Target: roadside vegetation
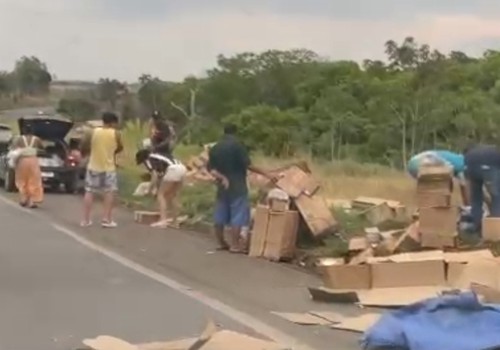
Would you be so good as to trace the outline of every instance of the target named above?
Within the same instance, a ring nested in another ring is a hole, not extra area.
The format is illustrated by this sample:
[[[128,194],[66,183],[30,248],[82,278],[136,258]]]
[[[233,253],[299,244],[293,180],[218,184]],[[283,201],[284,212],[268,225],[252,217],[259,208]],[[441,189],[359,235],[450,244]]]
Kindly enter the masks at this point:
[[[218,55],[216,66],[208,69],[203,77],[188,76],[181,82],[169,82],[148,74],[140,76],[137,83],[128,84],[106,76],[94,83],[51,82],[52,78],[46,65],[36,58],[21,58],[11,72],[0,73],[0,99],[30,98],[46,95],[50,85],[51,99],[57,99],[59,112],[77,121],[98,118],[99,110],[112,109],[122,116],[127,153],[121,159],[122,168],[123,196],[128,203],[138,202],[130,194],[139,181],[142,170],[132,162],[136,147],[147,132],[144,126],[152,110],[159,110],[175,123],[181,142],[176,151],[178,157],[186,161],[201,151],[203,144],[216,141],[220,137],[221,125],[226,122],[233,122],[239,127],[242,139],[251,150],[254,161],[264,168],[274,168],[294,160],[307,160],[316,178],[320,180],[325,197],[332,200],[351,199],[361,195],[394,199],[411,206],[414,198],[413,184],[404,172],[407,161],[415,153],[434,147],[461,151],[470,140],[496,143],[500,124],[500,51],[486,50],[481,57],[472,57],[461,51],[441,52],[408,36],[400,43],[390,40],[380,49],[386,52],[386,61],[367,59],[362,62],[326,59],[307,49],[281,51],[271,50],[259,53],[245,52],[230,56]],[[209,220],[213,193],[213,185],[196,183],[186,188],[183,195],[183,210],[191,216]],[[357,219],[341,213],[336,214],[346,227],[355,227]],[[147,207],[152,204],[150,198],[136,204]]]

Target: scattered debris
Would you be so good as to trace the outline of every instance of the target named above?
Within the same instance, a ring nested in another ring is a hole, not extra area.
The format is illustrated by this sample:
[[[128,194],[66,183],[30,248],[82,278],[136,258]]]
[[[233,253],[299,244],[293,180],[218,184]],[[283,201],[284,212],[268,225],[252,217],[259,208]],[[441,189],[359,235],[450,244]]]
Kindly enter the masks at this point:
[[[379,320],[382,314],[371,313],[367,313],[360,316],[354,317],[345,318],[339,323],[331,325],[331,328],[350,331],[363,333],[367,330]]]
[[[235,332],[226,330],[218,330],[214,323],[210,322],[205,330],[199,338],[192,338],[161,342],[156,342],[134,345],[115,337],[107,336],[99,336],[93,339],[84,339],[83,344],[89,348],[95,350],[232,350],[236,349],[255,350],[288,350],[290,349],[273,342],[259,339]]]
[[[275,312],[271,313],[280,317],[296,324],[303,325],[328,325],[332,324],[332,322],[324,318],[314,315],[310,313],[293,313]]]

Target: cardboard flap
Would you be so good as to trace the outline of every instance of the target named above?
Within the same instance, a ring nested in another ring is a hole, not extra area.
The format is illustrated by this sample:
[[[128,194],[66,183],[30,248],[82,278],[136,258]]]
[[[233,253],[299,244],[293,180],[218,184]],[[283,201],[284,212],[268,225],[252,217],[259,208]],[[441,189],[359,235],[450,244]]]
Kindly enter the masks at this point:
[[[295,198],[299,197],[303,192],[314,193],[319,188],[319,184],[313,179],[311,175],[307,173],[297,166],[294,165],[286,169],[281,172],[280,177],[276,184],[276,186],[286,192],[290,197]]]
[[[367,237],[354,237],[349,240],[349,248],[348,246],[349,251],[362,251],[368,248],[368,242],[366,238]]]
[[[332,328],[350,331],[363,333],[374,325],[380,318],[382,314],[372,313],[367,313],[369,314],[364,314],[360,316],[354,317],[345,318],[339,323],[335,324],[331,326]]]
[[[101,335],[96,338],[92,339],[84,339],[83,344],[91,349],[96,350],[140,350],[136,345],[133,345],[121,339],[110,336],[105,335]]]
[[[458,262],[465,263],[473,261],[480,259],[493,259],[494,257],[492,253],[489,249],[484,249],[482,250],[471,251],[461,252],[450,252],[444,253],[444,257],[446,262]]]
[[[396,254],[389,257],[390,261],[395,262],[414,262],[434,260],[445,260],[444,252],[440,250],[434,250],[432,251],[427,251],[407,253]]]
[[[262,340],[238,333],[226,330],[222,330],[214,334],[205,345],[200,348],[200,350],[271,350],[287,350],[287,347],[278,344],[274,342]]]
[[[489,287],[496,289],[500,286],[500,262],[494,259],[478,259],[465,264],[461,264],[461,268],[457,271],[452,280],[449,275],[448,281],[449,285],[456,288],[469,288],[472,283],[480,284]],[[459,267],[459,264],[454,264]]]
[[[310,197],[302,194],[300,197],[296,199],[295,204],[300,212],[308,227],[314,237],[319,237],[328,233],[333,233],[337,228],[338,224],[327,205],[323,197],[316,195]]]
[[[310,314],[324,319],[330,322],[331,323],[339,323],[345,317],[342,315],[334,312],[322,311],[311,311]]]
[[[296,324],[303,325],[330,325],[332,322],[322,317],[317,316],[310,313],[293,313],[275,312],[271,312],[271,313],[280,317]]]
[[[332,290],[327,288],[321,287],[309,287],[308,289],[311,296],[313,300],[318,302],[333,303],[355,303],[359,301],[358,295],[362,292],[351,290]]]
[[[483,298],[482,302],[486,303],[499,304],[500,302],[500,290],[479,284],[473,283],[470,287],[471,291],[472,291],[477,295]]]
[[[373,206],[377,206],[386,203],[392,209],[396,209],[402,207],[401,203],[397,201],[380,198],[369,197],[365,197],[361,196],[352,201],[352,206],[354,207],[361,208],[365,208]]]
[[[432,287],[412,287],[390,288],[378,288],[367,291],[359,295],[359,304],[366,306],[379,307],[400,307],[412,304],[426,299],[435,297],[447,289],[444,287]]]
[[[197,338],[189,338],[175,341],[163,342],[154,342],[142,344],[137,345],[140,350],[184,350],[189,349],[189,347],[197,341]]]

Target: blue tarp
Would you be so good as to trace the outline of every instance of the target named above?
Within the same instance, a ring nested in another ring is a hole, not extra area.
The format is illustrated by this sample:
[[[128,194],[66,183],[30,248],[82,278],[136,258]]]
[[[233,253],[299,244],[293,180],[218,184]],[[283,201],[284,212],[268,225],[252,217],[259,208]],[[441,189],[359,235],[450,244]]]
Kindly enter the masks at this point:
[[[430,299],[384,314],[379,321],[366,332],[361,341],[363,349],[392,348],[414,350],[482,350],[494,348],[500,346],[500,305],[489,305],[481,304],[473,292],[465,292],[460,294],[446,295]]]

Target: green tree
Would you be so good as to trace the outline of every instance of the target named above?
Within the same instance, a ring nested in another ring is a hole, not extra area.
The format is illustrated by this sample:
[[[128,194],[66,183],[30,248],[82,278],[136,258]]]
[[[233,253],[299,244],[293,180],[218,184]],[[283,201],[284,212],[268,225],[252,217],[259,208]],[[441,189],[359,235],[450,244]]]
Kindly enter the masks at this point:
[[[49,92],[49,87],[52,80],[52,77],[47,68],[46,64],[42,62],[36,57],[28,57],[24,56],[16,62],[14,72],[15,80],[20,93],[30,95],[45,93]]]

